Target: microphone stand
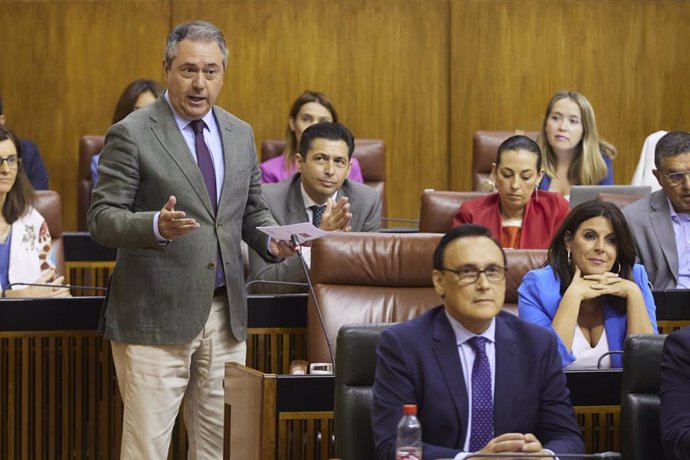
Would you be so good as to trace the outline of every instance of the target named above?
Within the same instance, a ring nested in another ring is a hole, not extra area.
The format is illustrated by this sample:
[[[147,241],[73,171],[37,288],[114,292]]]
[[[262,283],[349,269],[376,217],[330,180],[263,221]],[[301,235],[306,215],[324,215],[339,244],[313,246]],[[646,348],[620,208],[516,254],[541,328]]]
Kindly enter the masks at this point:
[[[291,241],[300,261],[307,280],[307,284],[309,288],[309,292],[314,303],[320,323],[327,345],[330,358],[335,372],[335,360],[331,344],[327,333],[320,306],[314,292],[313,284],[310,277],[309,269],[306,265],[304,258],[303,258],[301,245],[296,234],[291,234]]]
[[[51,288],[56,289],[79,289],[99,291],[106,292],[108,288],[91,286],[69,285],[46,284],[38,283],[32,283],[16,282],[10,284],[3,288],[0,297],[3,298],[7,298],[6,292],[16,286],[41,287]]]
[[[603,359],[607,356],[615,354],[623,355],[625,351],[619,350],[612,350],[602,354],[598,359],[596,367],[597,370],[601,369],[601,364]]]

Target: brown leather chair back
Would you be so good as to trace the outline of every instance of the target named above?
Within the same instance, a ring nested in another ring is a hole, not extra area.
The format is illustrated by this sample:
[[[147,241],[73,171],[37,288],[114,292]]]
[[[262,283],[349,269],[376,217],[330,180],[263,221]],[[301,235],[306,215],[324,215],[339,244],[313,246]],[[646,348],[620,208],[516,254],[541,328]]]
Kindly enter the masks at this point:
[[[462,203],[485,195],[483,192],[465,192],[428,190],[423,192],[421,200],[419,227],[419,232],[436,233],[446,233],[452,228],[455,215]]]
[[[386,216],[386,207],[385,184],[386,178],[385,155],[385,142],[381,139],[356,139],[353,155],[359,162],[361,167],[364,183],[379,192],[382,202],[382,217]],[[262,162],[282,154],[285,148],[286,141],[282,139],[267,139],[262,142],[260,155]]]
[[[34,203],[34,207],[43,217],[46,221],[52,240],[52,251],[54,252],[56,260],[56,271],[61,275],[65,275],[65,265],[63,241],[62,237],[63,233],[61,200],[60,196],[57,192],[49,190],[36,191],[36,199]]]
[[[496,158],[498,148],[503,141],[512,136],[518,134],[523,134],[535,140],[539,133],[534,131],[528,132],[518,130],[513,131],[476,131],[473,138],[473,158],[472,167],[473,189],[476,191],[481,190],[480,186],[483,181],[488,178],[491,171],[491,167]]]
[[[310,273],[314,286],[314,292],[319,302],[327,335],[335,353],[337,333],[341,326],[352,323],[383,323],[404,321],[414,318],[442,302],[434,290],[432,280],[432,255],[442,236],[438,234],[353,233],[335,233],[315,241],[312,248]],[[331,362],[324,334],[312,298],[308,306],[307,329],[307,359],[311,362]]]
[[[508,270],[506,274],[506,291],[504,305],[504,309],[517,314],[517,307],[518,295],[517,290],[521,283],[523,278],[528,271],[541,267],[544,263],[547,256],[548,250],[544,249],[505,249]]]
[[[621,208],[629,204],[644,198],[644,195],[625,194],[613,193],[600,193],[597,197],[598,200],[603,201],[610,202]]]
[[[104,142],[104,136],[98,135],[86,135],[81,137],[79,148],[79,162],[77,192],[77,229],[80,231],[88,231],[86,218],[91,200],[91,192],[94,184],[91,175],[90,165],[93,156],[99,153],[103,150]]]
[[[320,306],[327,335],[334,353],[338,331],[344,324],[401,322],[414,318],[443,302],[435,291],[432,284],[433,252],[443,235],[423,233],[412,234],[356,233],[335,233],[315,241],[312,248],[310,273],[314,286],[314,292]],[[508,269],[506,277],[506,310],[517,314],[517,290],[526,272],[541,265],[546,257],[546,250],[506,250]],[[311,362],[331,362],[325,337],[313,300],[309,298],[307,325],[307,359]]]

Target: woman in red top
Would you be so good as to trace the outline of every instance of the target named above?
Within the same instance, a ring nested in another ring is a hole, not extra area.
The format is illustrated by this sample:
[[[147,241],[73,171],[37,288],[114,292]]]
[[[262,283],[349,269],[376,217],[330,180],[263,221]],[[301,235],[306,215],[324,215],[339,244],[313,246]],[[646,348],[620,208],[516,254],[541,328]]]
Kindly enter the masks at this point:
[[[488,227],[494,238],[507,248],[540,249],[549,247],[552,237],[569,211],[569,205],[560,193],[538,190],[539,183],[544,175],[541,158],[541,152],[536,142],[525,136],[517,135],[509,138],[500,145],[497,154],[496,161],[492,166],[492,173],[496,178],[496,185],[498,192],[468,201],[461,205],[454,219],[454,226],[466,223],[480,224]]]

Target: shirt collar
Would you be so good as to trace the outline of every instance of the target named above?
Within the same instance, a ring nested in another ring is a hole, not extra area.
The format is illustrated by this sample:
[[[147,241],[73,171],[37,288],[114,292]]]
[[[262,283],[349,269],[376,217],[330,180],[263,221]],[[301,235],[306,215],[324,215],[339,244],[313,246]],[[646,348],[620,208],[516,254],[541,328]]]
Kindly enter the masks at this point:
[[[669,207],[671,220],[677,224],[690,223],[690,213],[677,213],[672,203],[666,194],[665,197]]]
[[[470,339],[478,335],[488,339],[491,343],[495,343],[495,326],[496,320],[494,316],[488,328],[482,334],[475,334],[467,329],[459,322],[450,315],[446,309],[443,310],[446,315],[454,332],[456,338],[456,342],[458,346],[466,342]]]

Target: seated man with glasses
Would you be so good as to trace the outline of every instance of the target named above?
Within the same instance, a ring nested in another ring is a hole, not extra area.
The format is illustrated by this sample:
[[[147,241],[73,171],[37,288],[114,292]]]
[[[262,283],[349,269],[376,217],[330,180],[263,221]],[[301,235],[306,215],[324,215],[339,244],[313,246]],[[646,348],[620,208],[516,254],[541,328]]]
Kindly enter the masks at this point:
[[[655,149],[655,168],[652,172],[661,186],[660,190],[623,208],[623,212],[633,231],[639,262],[646,267],[651,284],[657,289],[690,289],[690,133],[683,131],[672,131],[660,138]]]
[[[395,458],[396,430],[404,404],[416,404],[422,428],[422,455],[425,459],[448,458],[463,459],[471,453],[492,453],[575,454],[584,453],[583,441],[570,400],[555,337],[547,331],[527,323],[512,314],[502,311],[505,295],[506,256],[485,226],[460,225],[445,235],[434,252],[432,277],[436,292],[442,297],[443,304],[414,319],[383,331],[377,350],[378,360],[373,388],[372,423],[377,459],[388,460]]]

